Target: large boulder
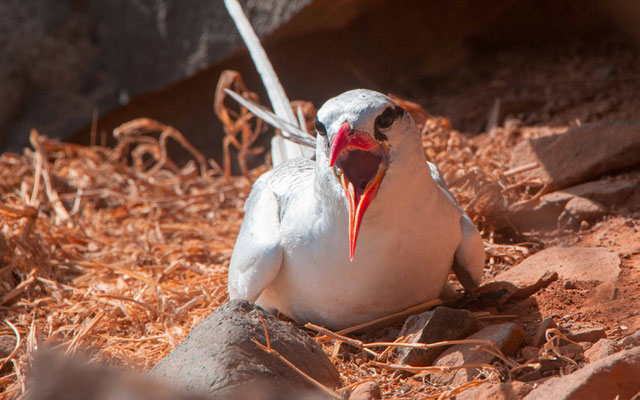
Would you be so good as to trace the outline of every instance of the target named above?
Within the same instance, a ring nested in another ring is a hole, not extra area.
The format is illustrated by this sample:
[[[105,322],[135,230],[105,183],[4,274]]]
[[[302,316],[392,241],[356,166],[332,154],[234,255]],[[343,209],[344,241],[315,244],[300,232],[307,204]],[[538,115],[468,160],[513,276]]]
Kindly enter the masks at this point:
[[[29,129],[36,128],[49,135],[57,137],[69,136],[89,123],[94,110],[105,112],[139,94],[158,89],[193,75],[214,63],[227,57],[243,44],[222,1],[194,0],[187,2],[177,0],[140,0],[133,2],[126,0],[49,1],[31,0],[2,0],[0,4],[0,135],[0,150],[19,150],[28,143]],[[288,21],[313,0],[270,0],[266,1],[243,1],[246,13],[259,36],[266,36]]]
[[[195,393],[202,393],[223,398],[244,395],[248,389],[262,388],[266,391],[285,393],[312,391],[314,387],[298,372],[280,358],[261,349],[253,340],[267,346],[266,329],[271,347],[286,359],[306,374],[328,387],[336,388],[341,385],[339,374],[318,344],[308,335],[292,325],[281,321],[254,304],[247,301],[233,300],[217,309],[209,317],[194,328],[184,341],[150,371],[149,375],[175,387]]]
[[[630,399],[640,391],[640,348],[634,348],[629,350],[617,353],[590,364],[579,370],[563,377],[553,378],[539,386],[526,396],[525,400],[551,399],[562,400],[594,400],[619,398],[624,399]]]
[[[604,121],[595,123],[586,124],[570,129],[566,132],[523,141],[514,148],[511,160],[511,167],[515,168],[536,162],[539,167],[523,172],[523,177],[529,179],[539,179],[546,184],[549,191],[569,187],[611,172],[640,163],[640,121]]]

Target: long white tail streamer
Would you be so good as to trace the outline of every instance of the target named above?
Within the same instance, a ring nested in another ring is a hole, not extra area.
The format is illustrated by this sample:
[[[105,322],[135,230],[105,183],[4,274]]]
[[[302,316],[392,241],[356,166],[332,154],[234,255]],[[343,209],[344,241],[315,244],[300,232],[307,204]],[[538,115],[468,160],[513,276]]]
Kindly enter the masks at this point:
[[[292,139],[299,136],[315,144],[315,139],[298,126],[299,123],[291,107],[290,102],[256,34],[237,0],[225,0],[225,5],[249,51],[257,70],[260,75],[278,120],[289,123],[280,127],[265,119],[269,123],[282,131],[282,137],[276,135],[272,138],[271,145],[272,162],[274,166],[283,163],[292,158],[300,157],[313,158],[314,152],[304,147],[308,144]],[[290,128],[282,130],[286,126],[295,126],[297,131],[294,135]]]

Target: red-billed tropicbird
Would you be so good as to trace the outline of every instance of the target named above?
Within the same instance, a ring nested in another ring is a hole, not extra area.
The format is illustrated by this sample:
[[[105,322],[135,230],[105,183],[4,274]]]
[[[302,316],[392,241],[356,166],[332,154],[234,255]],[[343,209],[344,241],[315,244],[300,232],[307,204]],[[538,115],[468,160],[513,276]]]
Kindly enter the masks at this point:
[[[484,263],[483,243],[477,229],[446,187],[436,166],[426,161],[419,131],[410,116],[390,98],[374,91],[360,89],[349,91],[327,101],[317,113],[316,161],[298,157],[276,167],[256,180],[245,206],[245,216],[232,256],[229,269],[229,297],[255,301],[266,309],[277,310],[301,323],[310,322],[334,329],[341,329],[397,312],[439,297],[446,284],[448,275],[452,268],[467,291],[479,285]]]

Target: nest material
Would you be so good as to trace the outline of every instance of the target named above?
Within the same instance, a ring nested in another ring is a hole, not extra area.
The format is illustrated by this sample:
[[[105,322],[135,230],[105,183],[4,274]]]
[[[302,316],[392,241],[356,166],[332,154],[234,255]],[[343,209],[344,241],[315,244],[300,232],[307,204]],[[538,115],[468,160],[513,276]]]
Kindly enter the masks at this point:
[[[22,155],[7,153],[0,156],[0,313],[3,321],[0,334],[17,338],[15,350],[0,360],[0,398],[12,398],[24,392],[34,350],[44,346],[58,348],[71,355],[81,347],[92,349],[94,358],[145,370],[169,353],[198,322],[227,300],[227,267],[243,215],[242,206],[250,190],[250,182],[266,170],[266,165],[250,171],[243,165],[244,177],[224,177],[228,170],[205,158],[174,129],[149,119],[139,119],[123,125],[115,130],[116,148],[88,147],[50,140],[33,131],[31,137],[32,149],[25,149]],[[526,255],[528,247],[494,243],[494,233],[508,226],[506,221],[493,218],[513,204],[531,197],[527,185],[517,185],[513,175],[504,174],[508,160],[507,140],[500,136],[490,140],[490,146],[479,149],[461,135],[450,130],[445,119],[430,117],[415,105],[399,100],[423,128],[426,155],[438,164],[456,197],[480,226],[487,245],[487,257],[495,263],[513,263]],[[332,357],[347,384],[382,378],[386,394],[400,394],[404,380],[382,368],[338,355],[339,343],[322,342]],[[216,101],[216,113],[225,116],[226,146],[234,145],[242,158],[253,151],[251,147],[262,128],[246,111],[229,112],[222,101]],[[181,168],[170,160],[165,147],[169,137],[177,141],[195,157]],[[237,76],[226,81],[226,85],[238,84]]]

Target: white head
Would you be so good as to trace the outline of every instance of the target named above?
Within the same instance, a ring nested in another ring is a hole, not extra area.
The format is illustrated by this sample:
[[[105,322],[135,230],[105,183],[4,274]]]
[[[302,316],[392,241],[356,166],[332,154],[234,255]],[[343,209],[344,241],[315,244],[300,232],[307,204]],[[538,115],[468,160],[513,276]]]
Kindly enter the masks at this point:
[[[316,158],[318,172],[325,178],[342,187],[349,211],[349,223],[350,255],[353,260],[359,227],[366,210],[374,199],[387,174],[412,155],[422,158],[422,168],[424,168],[424,158],[420,142],[420,134],[408,113],[390,98],[378,92],[362,89],[356,89],[344,93],[327,101],[317,113],[316,128],[317,137]]]

